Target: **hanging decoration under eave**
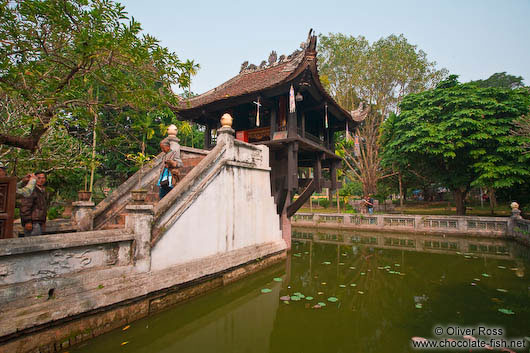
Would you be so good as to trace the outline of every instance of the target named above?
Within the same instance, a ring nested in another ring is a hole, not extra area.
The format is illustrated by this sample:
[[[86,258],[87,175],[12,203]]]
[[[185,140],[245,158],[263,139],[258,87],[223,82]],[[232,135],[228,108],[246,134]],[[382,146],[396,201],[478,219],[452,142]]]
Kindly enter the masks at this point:
[[[289,95],[289,112],[291,113],[295,113],[296,111],[295,97],[293,85],[291,85]]]
[[[325,106],[325,128],[328,129],[328,106],[326,101]]]
[[[260,115],[259,117],[260,111],[260,105],[261,107],[260,101],[260,97],[258,97],[257,102],[252,102],[255,104],[256,104],[257,109],[256,118],[256,126],[259,127],[260,125]]]

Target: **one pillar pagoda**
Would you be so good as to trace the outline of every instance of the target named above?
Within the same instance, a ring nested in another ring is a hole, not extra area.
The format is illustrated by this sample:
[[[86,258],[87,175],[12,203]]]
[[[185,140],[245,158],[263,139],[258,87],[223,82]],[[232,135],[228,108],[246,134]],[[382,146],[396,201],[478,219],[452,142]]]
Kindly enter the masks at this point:
[[[211,131],[220,127],[219,118],[227,112],[233,117],[233,126],[237,139],[250,143],[267,145],[270,150],[271,182],[271,190],[276,202],[278,214],[290,218],[314,192],[320,192],[323,186],[335,191],[338,187],[336,172],[341,163],[341,158],[335,154],[335,132],[347,130],[353,131],[358,122],[353,119],[351,114],[340,107],[326,91],[320,81],[317,66],[316,37],[310,30],[307,41],[302,43],[300,48],[287,57],[283,55],[278,58],[273,50],[268,61],[264,61],[258,66],[244,62],[239,74],[221,85],[203,94],[181,102],[177,112],[180,119],[192,121],[205,126],[205,148],[210,149],[215,142]],[[309,168],[311,177],[300,178],[299,168]],[[324,169],[329,170],[329,179],[325,180],[322,175]],[[294,194],[300,195],[293,201]]]

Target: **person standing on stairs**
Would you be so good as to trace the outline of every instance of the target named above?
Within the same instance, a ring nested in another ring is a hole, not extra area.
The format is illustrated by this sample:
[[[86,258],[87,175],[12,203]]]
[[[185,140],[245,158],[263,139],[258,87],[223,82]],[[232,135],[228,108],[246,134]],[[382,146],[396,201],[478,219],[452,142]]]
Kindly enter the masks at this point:
[[[159,199],[161,199],[169,193],[179,180],[179,168],[183,166],[183,163],[180,157],[180,146],[178,143],[178,138],[170,136],[160,142],[160,147],[164,154],[160,174],[157,185],[159,188]]]

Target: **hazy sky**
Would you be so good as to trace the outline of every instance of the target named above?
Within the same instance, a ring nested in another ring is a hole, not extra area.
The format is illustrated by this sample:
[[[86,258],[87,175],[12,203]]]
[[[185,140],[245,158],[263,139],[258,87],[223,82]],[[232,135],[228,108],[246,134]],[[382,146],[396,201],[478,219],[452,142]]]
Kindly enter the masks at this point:
[[[120,0],[130,15],[142,24],[144,31],[158,38],[162,45],[177,53],[181,59],[194,59],[201,67],[191,86],[193,92],[202,93],[217,86],[238,73],[242,62],[246,60],[257,65],[273,50],[286,55],[298,48],[300,43],[306,40],[309,29],[313,28],[317,34],[340,33],[356,36],[363,35],[371,42],[392,34],[404,34],[408,41],[427,53],[429,60],[438,62],[438,68],[445,67],[453,74],[458,74],[463,82],[471,80],[488,78],[492,73],[505,71],[511,74],[524,77],[526,86],[530,84],[530,0],[428,0],[316,1],[312,0],[298,1],[222,1]]]

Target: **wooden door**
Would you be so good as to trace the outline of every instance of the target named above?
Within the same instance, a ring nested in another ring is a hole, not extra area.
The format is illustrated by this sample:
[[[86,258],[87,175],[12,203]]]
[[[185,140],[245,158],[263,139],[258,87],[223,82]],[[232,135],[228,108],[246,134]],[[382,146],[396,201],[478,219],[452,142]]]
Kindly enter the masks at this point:
[[[13,237],[13,222],[15,205],[16,189],[16,177],[0,177],[0,239]]]

